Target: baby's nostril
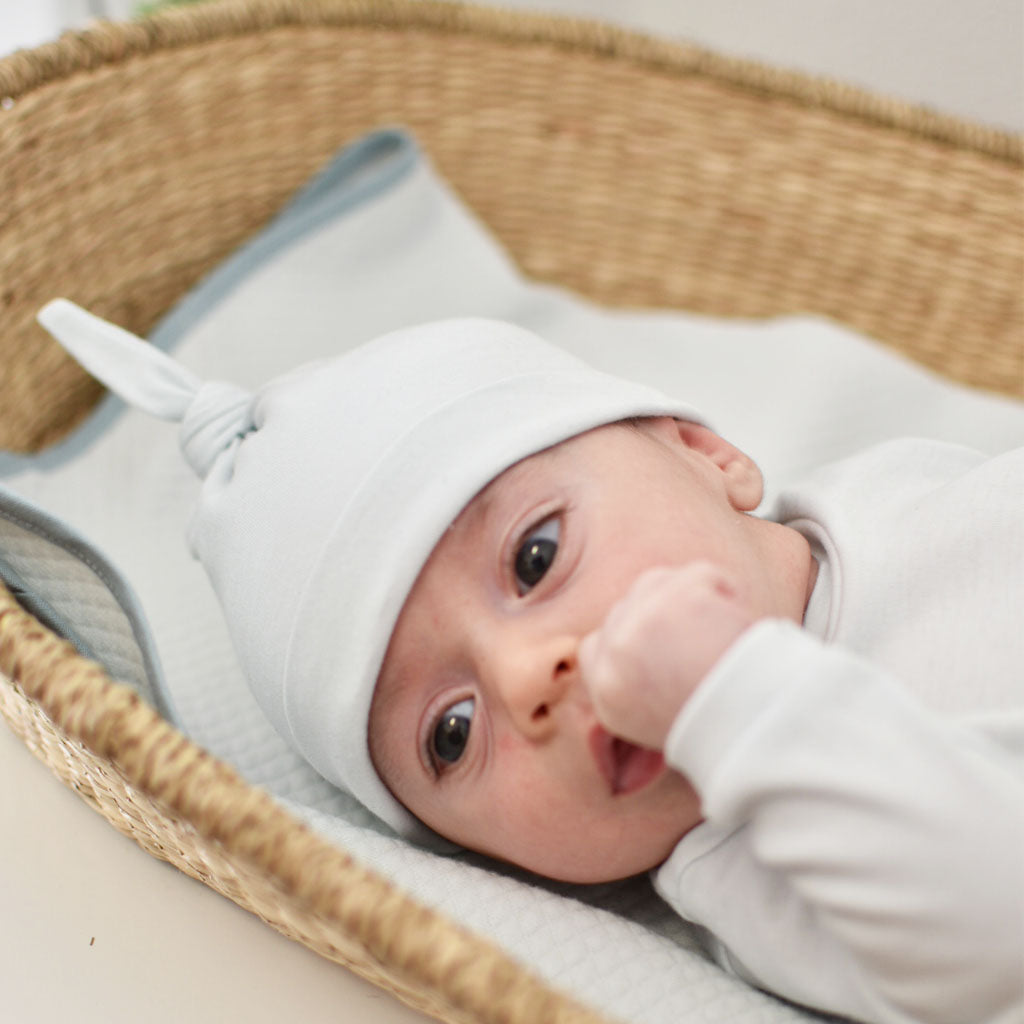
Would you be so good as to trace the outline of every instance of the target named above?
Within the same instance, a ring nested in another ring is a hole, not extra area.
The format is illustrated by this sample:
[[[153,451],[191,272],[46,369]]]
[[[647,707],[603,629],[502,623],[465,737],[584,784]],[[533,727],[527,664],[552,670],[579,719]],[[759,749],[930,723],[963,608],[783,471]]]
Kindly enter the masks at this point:
[[[570,671],[572,666],[568,660],[562,659],[564,660],[559,661],[556,667],[556,674],[562,674]]]
[[[549,709],[547,704],[540,704],[535,709],[532,715],[533,721],[540,721],[547,717],[549,713]]]

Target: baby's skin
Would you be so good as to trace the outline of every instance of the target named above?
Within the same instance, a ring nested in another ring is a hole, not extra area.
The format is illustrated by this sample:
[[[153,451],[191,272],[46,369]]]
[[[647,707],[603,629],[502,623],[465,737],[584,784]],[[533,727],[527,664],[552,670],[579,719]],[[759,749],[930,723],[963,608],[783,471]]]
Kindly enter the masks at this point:
[[[658,418],[597,428],[524,460],[498,476],[469,503],[435,547],[407,599],[391,638],[371,707],[369,741],[376,770],[397,798],[429,827],[457,843],[547,876],[575,882],[607,881],[646,871],[665,860],[681,837],[702,820],[699,798],[686,778],[665,764],[661,749],[674,717],[724,650],[754,621],[768,616],[802,622],[816,567],[806,540],[794,530],[751,514],[762,498],[761,473],[746,455],[702,425]]]

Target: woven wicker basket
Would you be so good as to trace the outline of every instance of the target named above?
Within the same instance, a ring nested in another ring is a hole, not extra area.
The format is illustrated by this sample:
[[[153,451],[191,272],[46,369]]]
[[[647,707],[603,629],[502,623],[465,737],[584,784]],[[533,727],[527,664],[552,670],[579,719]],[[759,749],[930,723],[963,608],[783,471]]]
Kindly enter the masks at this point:
[[[385,122],[409,125],[442,172],[531,276],[570,286],[605,303],[685,308],[713,314],[750,316],[816,311],[856,327],[965,382],[1024,395],[1024,149],[1020,138],[966,124],[854,90],[590,24],[423,3],[308,0],[256,0],[173,10],[141,23],[100,28],[0,61],[0,164],[5,182],[0,214],[0,446],[33,451],[71,430],[98,397],[97,389],[33,323],[37,308],[60,293],[140,333],[275,212],[292,191],[346,141]],[[406,898],[374,873],[313,835],[32,619],[0,587],[0,712],[39,757],[122,832],[300,941],[445,1021],[537,1023],[598,1020],[535,980],[501,952]]]

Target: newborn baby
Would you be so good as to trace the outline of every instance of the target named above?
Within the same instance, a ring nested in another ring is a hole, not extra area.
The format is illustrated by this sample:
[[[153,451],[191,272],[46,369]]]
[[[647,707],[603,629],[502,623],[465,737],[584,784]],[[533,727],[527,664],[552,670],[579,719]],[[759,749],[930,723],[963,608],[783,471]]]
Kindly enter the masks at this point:
[[[770,516],[755,515],[763,490],[758,468],[681,401],[595,371],[515,326],[472,319],[401,330],[337,358],[296,370],[251,396],[226,384],[205,384],[134,337],[58,299],[39,318],[89,370],[135,405],[182,423],[182,451],[204,481],[188,536],[219,595],[246,678],[271,722],[322,775],[350,792],[402,835],[437,846],[440,837],[554,878],[591,883],[653,870],[659,893],[703,930],[717,962],[752,983],[809,1006],[870,1021],[1010,1021],[1024,1013],[1024,639],[1024,449],[990,460],[965,449],[923,441],[896,441],[827,468],[783,494]]]
[[[677,841],[701,819],[699,798],[685,777],[667,767],[661,753],[670,725],[690,693],[729,645],[759,617],[801,622],[817,569],[807,539],[791,528],[745,514],[761,502],[761,476],[748,458],[704,426],[663,416],[599,427],[515,464],[474,498],[438,543],[405,602],[383,664],[370,716],[370,744],[376,767],[393,793],[432,828],[457,842],[556,878],[584,883],[626,877],[665,861]]]

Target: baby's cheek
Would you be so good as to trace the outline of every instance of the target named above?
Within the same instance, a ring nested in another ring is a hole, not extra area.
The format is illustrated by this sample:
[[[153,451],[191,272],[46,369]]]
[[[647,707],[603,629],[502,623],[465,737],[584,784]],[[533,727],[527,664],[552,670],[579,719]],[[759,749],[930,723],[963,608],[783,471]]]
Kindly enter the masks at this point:
[[[496,742],[496,750],[498,754],[502,759],[503,763],[508,763],[508,760],[516,757],[520,752],[521,746],[521,742],[514,734],[506,733],[503,735],[499,736]]]

